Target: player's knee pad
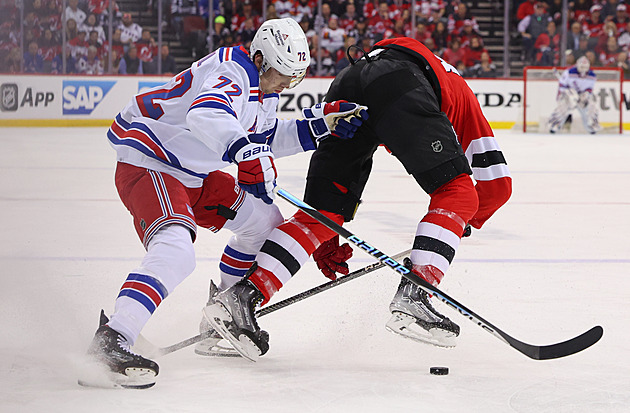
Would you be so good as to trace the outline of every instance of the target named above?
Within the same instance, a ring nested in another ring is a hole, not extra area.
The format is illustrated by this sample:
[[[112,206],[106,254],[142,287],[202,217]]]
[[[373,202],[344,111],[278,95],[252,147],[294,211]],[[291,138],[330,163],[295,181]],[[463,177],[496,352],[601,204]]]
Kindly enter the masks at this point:
[[[180,283],[189,275],[194,271],[196,264],[195,252],[188,228],[180,225],[168,225],[157,232],[151,239],[148,246],[146,254],[142,262],[141,267],[153,274],[161,281],[170,293]]]
[[[282,223],[284,219],[278,207],[274,204],[266,204],[261,200],[247,194],[245,201],[238,211],[237,215],[234,220],[227,221],[224,228],[230,230],[237,236],[239,248],[242,252],[252,253],[256,253],[272,230]]]
[[[346,223],[352,220],[360,203],[360,198],[350,190],[344,186],[329,179],[325,178],[308,177],[307,180],[305,194],[305,202],[318,210],[331,212],[342,216]]]
[[[472,174],[467,158],[463,155],[462,155],[441,164],[434,168],[427,171],[419,172],[412,174],[418,183],[427,193],[432,195],[436,190],[460,175],[464,174],[468,175]]]
[[[446,211],[455,215],[453,218],[461,225],[461,231],[457,233],[461,237],[465,224],[469,222],[478,210],[479,202],[477,193],[471,178],[467,175],[461,174],[440,187],[431,194],[431,200],[429,208],[430,211]]]

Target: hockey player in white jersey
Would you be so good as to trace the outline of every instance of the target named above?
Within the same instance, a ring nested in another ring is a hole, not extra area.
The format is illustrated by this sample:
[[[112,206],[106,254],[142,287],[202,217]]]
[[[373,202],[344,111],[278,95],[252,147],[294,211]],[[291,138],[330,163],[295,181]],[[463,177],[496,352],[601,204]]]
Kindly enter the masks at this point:
[[[600,130],[598,118],[598,111],[596,99],[593,92],[596,79],[596,75],[590,68],[590,63],[586,57],[582,56],[577,60],[575,65],[565,70],[559,78],[559,85],[557,97],[557,105],[550,117],[549,123],[550,133],[557,133],[563,126],[571,112],[576,109],[580,112],[584,126],[587,132],[593,134]]]
[[[270,231],[284,220],[273,201],[276,172],[273,159],[315,149],[318,142],[331,134],[341,138],[350,138],[367,115],[366,107],[343,101],[315,105],[308,120],[279,120],[275,116],[281,90],[296,86],[303,78],[310,63],[308,43],[300,26],[293,19],[274,19],[264,23],[255,35],[249,53],[242,46],[221,48],[198,61],[163,85],[136,95],[116,117],[106,136],[117,153],[116,185],[120,198],[131,214],[136,231],[147,251],[141,264],[127,275],[116,300],[113,314],[109,318],[101,311],[100,325],[88,350],[89,358],[105,368],[109,384],[115,387],[144,388],[154,385],[159,366],[155,362],[133,352],[131,348],[146,323],[160,304],[195,268],[194,242],[198,226],[215,232],[224,227],[236,234],[230,240],[221,260],[222,280],[220,287],[226,288],[238,280],[238,270],[248,268]],[[231,164],[238,164],[237,178],[219,170]],[[87,377],[80,377],[79,384],[96,385]]]

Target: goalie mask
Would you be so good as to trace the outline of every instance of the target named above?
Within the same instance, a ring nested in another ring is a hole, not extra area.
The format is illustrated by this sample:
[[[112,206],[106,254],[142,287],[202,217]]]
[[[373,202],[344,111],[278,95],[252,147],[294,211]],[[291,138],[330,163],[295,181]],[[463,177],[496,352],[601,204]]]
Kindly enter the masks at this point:
[[[250,53],[252,60],[257,52],[261,52],[263,57],[261,69],[261,73],[265,72],[271,67],[277,70],[280,74],[291,77],[290,89],[298,85],[304,77],[310,64],[310,53],[308,43],[303,30],[296,21],[290,18],[284,19],[275,19],[269,20],[263,23],[256,33],[251,43],[250,49]]]
[[[578,72],[583,76],[587,74],[589,72],[590,68],[590,63],[587,57],[583,56],[576,61],[576,67]]]

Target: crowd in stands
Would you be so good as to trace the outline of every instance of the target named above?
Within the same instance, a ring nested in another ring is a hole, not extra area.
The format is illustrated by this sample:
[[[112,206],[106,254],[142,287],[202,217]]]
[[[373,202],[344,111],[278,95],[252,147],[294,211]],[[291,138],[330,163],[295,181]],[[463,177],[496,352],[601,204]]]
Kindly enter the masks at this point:
[[[368,53],[374,44],[383,39],[406,36],[416,38],[467,76],[482,77],[497,77],[496,69],[484,44],[476,19],[470,12],[467,2],[459,0],[416,0],[415,29],[413,25],[411,2],[404,0],[395,1],[377,0],[324,0],[319,14],[317,2],[313,0],[283,0],[269,1],[264,14],[262,14],[262,1],[250,0],[237,1],[223,0],[214,3],[212,49],[240,44],[247,48],[262,20],[263,15],[267,18],[293,18],[301,25],[306,34],[311,47],[312,65],[308,76],[333,76],[350,63],[345,52],[349,45],[355,44]],[[181,5],[183,9],[174,6],[170,11],[176,15],[191,13],[190,2],[174,0],[174,4]],[[208,21],[208,2],[200,2],[196,11]],[[181,36],[190,35],[190,27],[185,24]],[[353,58],[362,54],[358,49],[352,48]]]
[[[569,2],[568,19],[568,30],[565,48],[566,64],[571,66],[580,56],[586,56],[593,67],[620,67],[624,72],[624,76],[630,75],[629,61],[630,41],[630,7],[622,0],[574,0]],[[517,29],[521,36],[523,49],[522,59],[527,63],[544,66],[558,65],[561,61],[561,35],[559,30],[562,26],[561,0],[523,0],[516,9]]]
[[[325,0],[319,13],[316,0],[269,0],[264,14],[262,0],[173,0],[165,0],[165,29],[170,31],[199,58],[199,53],[206,54],[211,42],[211,49],[241,44],[247,49],[263,19],[290,17],[298,21],[307,35],[313,58],[309,76],[333,76],[350,63],[345,50],[354,43],[360,48],[351,48],[353,59],[361,55],[360,49],[368,53],[375,43],[383,39],[405,36],[416,38],[466,76],[477,77],[497,77],[496,69],[479,33],[478,23],[464,0],[417,0],[415,10],[411,10],[411,3],[407,0]],[[144,30],[112,0],[113,15],[109,16],[109,0],[67,0],[67,7],[63,11],[62,0],[30,0],[25,2],[23,30],[23,54],[20,39],[20,12],[14,0],[0,0],[0,72],[44,73],[63,73],[62,38],[66,39],[65,73],[92,74],[138,74],[157,73],[157,45],[149,30]],[[162,45],[162,73],[175,73],[176,69],[167,45]],[[213,4],[213,35],[208,37],[209,4]],[[114,27],[112,38],[108,39],[108,22],[111,17]],[[156,0],[149,0],[148,9],[155,11]],[[112,69],[108,67],[111,52]]]
[[[16,5],[16,1],[2,0],[0,4],[0,73],[63,73],[64,63],[62,41],[66,39],[65,73],[76,74],[148,74],[157,73],[158,65],[158,56],[157,45],[148,30],[143,30],[133,19],[131,14],[123,12],[113,0],[112,4],[113,34],[109,40],[106,31],[109,26],[109,0],[67,0],[67,6],[64,11],[62,0],[35,0],[25,1],[23,13]],[[164,44],[161,50],[162,58],[161,73],[176,73],[175,62],[169,51],[168,45]],[[20,18],[24,16],[23,27],[23,38],[20,38]],[[111,51],[112,71],[108,69]]]

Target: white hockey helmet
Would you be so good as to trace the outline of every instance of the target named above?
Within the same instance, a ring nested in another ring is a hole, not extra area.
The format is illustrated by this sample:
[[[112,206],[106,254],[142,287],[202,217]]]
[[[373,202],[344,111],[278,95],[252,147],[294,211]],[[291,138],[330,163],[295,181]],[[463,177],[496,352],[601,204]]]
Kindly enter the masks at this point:
[[[305,76],[306,71],[310,64],[310,52],[307,40],[304,31],[294,19],[290,18],[274,19],[266,21],[262,24],[256,33],[251,43],[250,50],[252,60],[256,53],[260,51],[263,57],[261,72],[266,72],[271,66],[283,75],[291,76],[291,82],[289,88],[297,86]]]
[[[576,64],[577,71],[583,76],[587,74],[590,69],[590,63],[587,57],[585,56],[581,56],[581,57],[577,59]]]

